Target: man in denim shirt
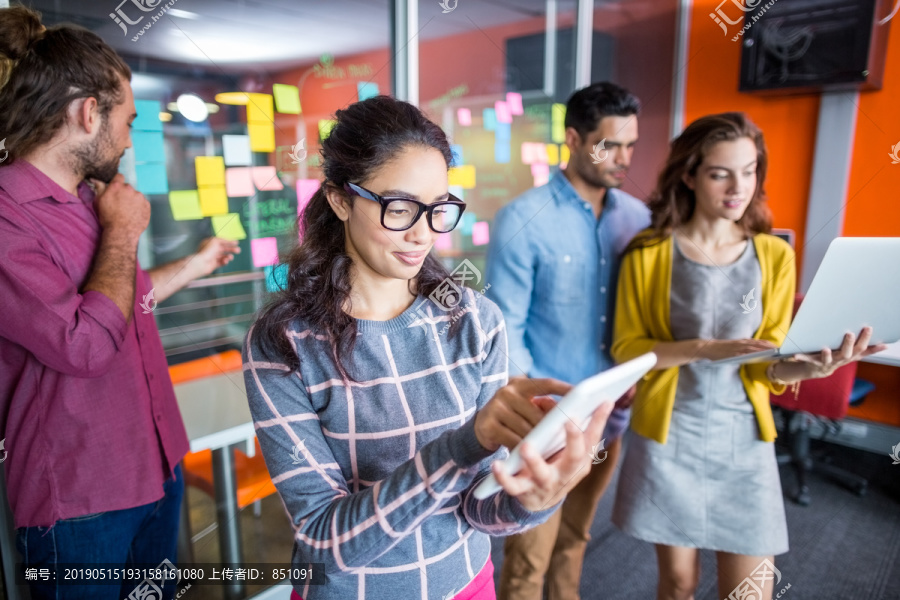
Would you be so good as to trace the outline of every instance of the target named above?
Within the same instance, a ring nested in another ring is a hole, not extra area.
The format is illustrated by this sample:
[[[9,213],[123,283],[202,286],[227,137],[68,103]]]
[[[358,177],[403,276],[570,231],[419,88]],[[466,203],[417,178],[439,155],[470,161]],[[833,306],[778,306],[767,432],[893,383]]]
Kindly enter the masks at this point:
[[[614,84],[603,81],[575,92],[568,102],[565,120],[567,145],[571,155],[567,165],[545,185],[525,193],[498,212],[488,253],[486,281],[491,282],[490,296],[502,309],[508,332],[510,376],[551,377],[575,384],[614,365],[610,355],[616,282],[621,254],[634,235],[650,224],[650,213],[643,202],[618,189],[624,183],[638,135],[637,116],[641,104],[631,93]],[[606,447],[595,448],[596,462],[589,475],[568,495],[561,509],[547,522],[527,532],[506,538],[499,600],[541,600],[545,573],[549,573],[549,600],[577,600],[584,553],[596,507],[613,474],[619,453],[621,436],[628,424],[629,412],[622,401],[610,417],[604,435]]]

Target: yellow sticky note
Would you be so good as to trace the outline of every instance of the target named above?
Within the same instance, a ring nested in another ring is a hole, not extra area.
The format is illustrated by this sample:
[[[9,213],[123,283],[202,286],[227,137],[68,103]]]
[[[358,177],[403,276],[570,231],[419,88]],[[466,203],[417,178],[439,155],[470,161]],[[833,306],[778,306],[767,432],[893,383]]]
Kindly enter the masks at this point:
[[[319,136],[320,140],[326,139],[336,124],[336,120],[320,120],[318,123]]]
[[[220,215],[228,213],[228,199],[225,186],[212,186],[212,187],[199,188],[198,192],[201,211],[204,217],[209,216]]]
[[[248,129],[249,133],[251,150],[254,152],[273,152],[275,149],[275,131],[273,123],[248,123]]]
[[[234,241],[246,239],[246,233],[241,223],[240,218],[238,213],[228,213],[228,214],[212,216],[212,224],[215,235],[221,238]]]
[[[448,172],[448,184],[451,186],[459,186],[465,189],[471,189],[475,188],[476,176],[476,170],[474,165],[465,165],[457,167],[451,167]]]
[[[299,90],[297,86],[284,84],[273,84],[273,92],[275,105],[279,113],[290,114],[301,114],[301,109]]]
[[[225,185],[225,169],[224,158],[220,156],[203,156],[195,158],[196,179],[198,187]]]
[[[188,191],[171,191],[169,194],[169,200],[174,220],[179,221],[200,219],[204,216],[201,211],[197,189]]]
[[[551,108],[551,138],[553,142],[561,144],[565,142],[565,122],[566,108],[565,104],[558,103],[554,103]]]
[[[567,164],[570,158],[570,154],[569,147],[564,144],[560,144],[560,162],[563,164]]]
[[[261,123],[272,124],[274,120],[274,112],[273,97],[267,94],[250,93],[247,105],[247,123]]]
[[[559,147],[555,144],[546,144],[547,158],[549,165],[557,165],[559,162]]]

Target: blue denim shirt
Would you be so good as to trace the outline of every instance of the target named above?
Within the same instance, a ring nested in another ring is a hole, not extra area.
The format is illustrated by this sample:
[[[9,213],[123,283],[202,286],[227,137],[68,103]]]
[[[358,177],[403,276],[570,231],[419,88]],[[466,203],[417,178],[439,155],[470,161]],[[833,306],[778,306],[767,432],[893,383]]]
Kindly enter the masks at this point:
[[[615,365],[609,354],[620,256],[635,234],[650,225],[650,213],[644,203],[619,189],[608,189],[600,217],[595,217],[592,205],[580,197],[562,172],[557,172],[546,185],[528,191],[499,211],[495,220],[487,258],[485,280],[491,286],[486,295],[500,306],[506,322],[508,334],[510,376],[524,373],[532,377],[553,377],[573,384]]]

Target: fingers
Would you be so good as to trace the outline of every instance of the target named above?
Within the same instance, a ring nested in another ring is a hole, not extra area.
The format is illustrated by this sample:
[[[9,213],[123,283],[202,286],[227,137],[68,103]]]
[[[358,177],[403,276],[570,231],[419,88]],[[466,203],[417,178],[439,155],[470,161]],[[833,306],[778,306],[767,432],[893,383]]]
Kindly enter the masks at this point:
[[[551,398],[544,396],[540,396],[532,399],[531,402],[546,414],[551,410],[556,407],[557,403]]]
[[[873,329],[867,326],[862,329],[856,342],[853,348],[853,355],[860,355],[867,349],[873,336]]]
[[[516,378],[509,381],[509,385],[513,387],[522,395],[528,398],[543,395],[564,395],[572,389],[573,385],[557,380],[548,378],[532,379],[522,379]]]

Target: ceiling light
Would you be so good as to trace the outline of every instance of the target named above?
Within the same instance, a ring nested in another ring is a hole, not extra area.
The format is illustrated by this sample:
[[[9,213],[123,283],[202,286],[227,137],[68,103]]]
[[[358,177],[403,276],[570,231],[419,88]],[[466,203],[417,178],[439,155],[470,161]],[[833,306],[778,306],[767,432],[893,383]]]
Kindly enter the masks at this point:
[[[202,122],[206,120],[209,114],[209,110],[205,102],[198,96],[194,94],[182,94],[177,99],[176,104],[179,112],[187,119],[194,122]]]

